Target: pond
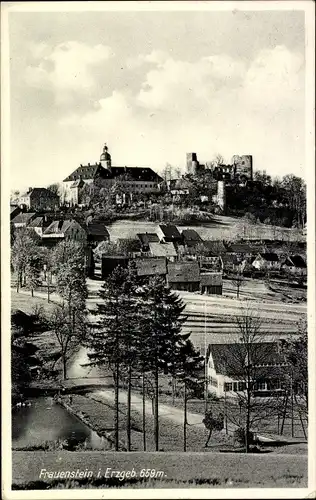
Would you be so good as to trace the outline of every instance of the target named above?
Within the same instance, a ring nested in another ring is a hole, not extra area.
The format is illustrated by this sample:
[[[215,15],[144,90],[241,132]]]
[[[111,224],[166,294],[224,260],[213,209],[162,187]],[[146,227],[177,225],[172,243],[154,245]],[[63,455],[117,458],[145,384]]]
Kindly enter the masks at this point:
[[[28,400],[31,405],[12,409],[12,446],[15,448],[25,447],[43,444],[48,441],[65,440],[69,442],[82,443],[86,442],[87,446],[99,449],[103,449],[107,447],[105,440],[99,436],[81,421],[58,404],[50,397],[40,397]]]

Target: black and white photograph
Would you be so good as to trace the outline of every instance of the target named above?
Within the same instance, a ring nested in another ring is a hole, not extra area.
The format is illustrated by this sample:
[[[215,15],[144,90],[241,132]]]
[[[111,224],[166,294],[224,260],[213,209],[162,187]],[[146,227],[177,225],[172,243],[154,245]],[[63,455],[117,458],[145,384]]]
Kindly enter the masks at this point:
[[[91,498],[315,498],[315,272],[314,43],[314,1],[109,2],[2,2],[2,165],[1,172],[2,308],[3,484],[4,499]]]

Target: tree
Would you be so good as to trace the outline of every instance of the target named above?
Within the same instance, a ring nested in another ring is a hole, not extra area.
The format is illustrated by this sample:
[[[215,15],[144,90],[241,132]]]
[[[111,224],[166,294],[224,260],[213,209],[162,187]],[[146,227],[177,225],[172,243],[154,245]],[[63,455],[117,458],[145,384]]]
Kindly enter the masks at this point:
[[[60,357],[62,362],[63,374],[63,378],[67,380],[67,363],[71,355],[74,351],[84,340],[86,332],[86,325],[85,312],[78,309],[74,315],[68,310],[68,306],[64,303],[63,304],[55,306],[52,312],[48,318],[48,323],[51,330],[54,334],[60,347]]]
[[[148,366],[153,376],[154,390],[154,423],[155,443],[156,451],[159,451],[159,374],[162,369],[166,373],[170,372],[175,361],[175,353],[187,338],[187,335],[181,335],[181,327],[185,319],[182,315],[185,306],[180,298],[166,286],[165,282],[160,278],[152,278],[143,288],[143,293],[146,298],[147,308],[147,318],[148,330],[151,334],[148,338],[148,345],[150,348],[150,353],[148,359]]]
[[[38,243],[39,239],[36,234],[30,233],[26,228],[22,228],[16,231],[15,240],[12,247],[11,257],[11,261],[17,276],[17,292],[19,292],[19,288],[23,286],[26,282],[26,270],[29,263],[32,257],[35,257],[38,251]]]
[[[285,199],[289,206],[293,211],[294,215],[294,219],[297,223],[300,228],[304,227],[304,224],[306,220],[306,185],[302,179],[291,174],[283,177],[282,182],[282,186],[285,192]]]
[[[39,260],[35,258],[31,258],[27,264],[26,267],[25,271],[26,279],[26,286],[30,289],[32,298],[34,295],[34,290],[41,284],[40,275]]]
[[[264,337],[262,332],[260,316],[252,309],[248,307],[242,309],[241,315],[236,317],[235,321],[236,327],[236,332],[239,337],[239,342],[231,345],[231,348],[223,358],[223,362],[226,371],[232,378],[236,377],[239,381],[238,391],[235,391],[235,396],[234,400],[225,411],[226,418],[238,425],[244,431],[246,453],[250,452],[250,438],[252,426],[269,416],[276,415],[278,410],[276,401],[273,397],[264,399],[264,401],[256,397],[256,392],[260,384],[271,378],[271,366],[269,366],[271,358],[271,351],[273,347],[270,342],[264,342]],[[275,380],[281,380],[283,372],[281,367],[273,367]]]
[[[231,281],[233,285],[236,289],[236,293],[237,299],[239,299],[240,293],[240,289],[245,283],[245,278],[243,274],[239,271],[233,274]]]
[[[191,395],[196,393],[197,388],[204,383],[203,377],[201,380],[201,374],[204,364],[204,358],[194,347],[191,341],[188,338],[183,345],[180,345],[178,354],[177,367],[177,376],[181,381],[183,385],[184,413],[183,436],[184,453],[187,448],[187,402]]]
[[[128,279],[128,270],[122,268],[119,266],[114,269],[102,286],[99,292],[101,302],[97,304],[97,309],[95,313],[98,317],[94,331],[89,335],[87,345],[92,350],[90,357],[92,364],[109,366],[112,372],[113,376],[115,391],[115,450],[119,451],[119,383],[121,375],[121,369],[124,365],[126,353],[125,348],[126,337],[129,331],[131,315],[136,310],[130,307],[130,297],[127,297],[128,288],[132,285]]]
[[[79,243],[71,241],[64,241],[55,248],[52,258],[52,268],[55,273],[56,281],[57,291],[63,300],[64,311],[67,311],[68,317],[67,327],[69,331],[68,336],[72,338],[76,336],[76,332],[78,325],[77,320],[85,313],[86,307],[87,289],[85,277],[85,268],[84,264],[85,256],[83,248]]]
[[[56,195],[59,196],[60,187],[58,183],[52,183],[54,184],[50,184],[47,189]]]
[[[289,366],[288,381],[299,395],[299,411],[302,411],[306,418],[308,417],[308,340],[307,325],[306,321],[300,321],[297,326],[298,332],[298,337],[294,339],[282,340],[281,345],[282,351]]]

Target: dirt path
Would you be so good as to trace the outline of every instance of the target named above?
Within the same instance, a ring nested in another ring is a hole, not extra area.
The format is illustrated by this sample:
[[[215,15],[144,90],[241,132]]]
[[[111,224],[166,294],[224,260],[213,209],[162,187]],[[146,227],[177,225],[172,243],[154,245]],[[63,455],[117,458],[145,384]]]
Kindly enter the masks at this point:
[[[159,404],[159,417],[168,419],[178,424],[183,424],[183,410],[167,405],[163,404]],[[90,395],[95,398],[101,400],[114,402],[114,390],[96,390],[98,391],[93,391]],[[188,424],[193,425],[200,427],[204,429],[204,424],[202,423],[203,415],[195,413],[188,412]],[[132,393],[132,407],[137,411],[141,413],[142,411],[142,398]],[[145,410],[147,415],[152,415],[152,404],[150,400],[146,399],[146,403]],[[127,395],[126,391],[120,391],[120,402],[126,404],[127,404]]]

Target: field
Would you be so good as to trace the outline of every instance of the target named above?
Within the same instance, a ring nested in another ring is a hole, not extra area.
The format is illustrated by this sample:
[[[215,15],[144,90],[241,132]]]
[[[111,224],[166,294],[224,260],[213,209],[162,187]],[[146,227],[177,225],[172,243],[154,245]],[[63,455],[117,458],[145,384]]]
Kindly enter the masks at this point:
[[[141,453],[89,452],[69,452],[65,451],[53,452],[35,452],[13,451],[12,458],[13,472],[12,485],[13,489],[27,488],[32,489],[45,489],[53,486],[51,479],[40,480],[41,469],[54,472],[61,471],[82,471],[91,470],[94,478],[94,486],[113,487],[153,488],[192,487],[247,487],[307,487],[307,457],[299,455],[294,456],[282,455],[252,455],[225,453],[194,453]],[[108,467],[117,471],[135,471],[135,477],[131,479],[97,479],[98,470],[104,475]],[[142,469],[149,469],[155,473],[155,479],[140,479]],[[68,487],[80,487],[80,483],[72,482]],[[86,487],[83,481],[82,487]]]
[[[232,240],[241,238],[258,239],[269,239],[274,240],[278,239],[288,241],[304,240],[303,236],[296,231],[286,228],[274,228],[270,226],[262,224],[255,225],[245,224],[242,220],[237,218],[214,215],[211,222],[198,225],[181,225],[181,230],[189,228],[197,231],[201,238],[206,240],[217,239],[221,239]],[[137,233],[148,232],[156,232],[160,222],[137,221],[125,220],[119,220],[107,226],[110,234],[111,241],[115,241],[119,238],[134,238]]]

